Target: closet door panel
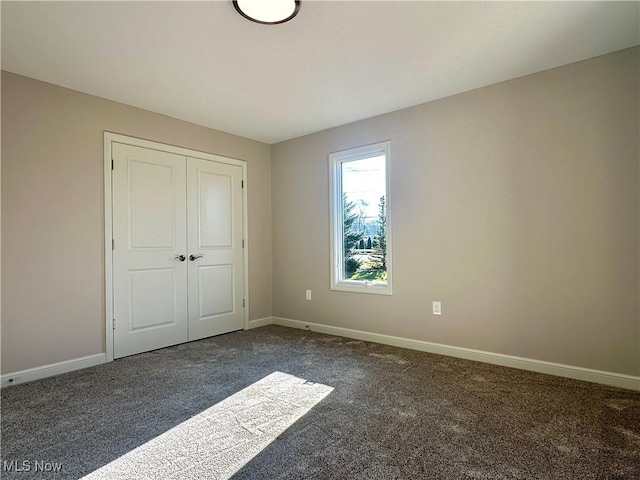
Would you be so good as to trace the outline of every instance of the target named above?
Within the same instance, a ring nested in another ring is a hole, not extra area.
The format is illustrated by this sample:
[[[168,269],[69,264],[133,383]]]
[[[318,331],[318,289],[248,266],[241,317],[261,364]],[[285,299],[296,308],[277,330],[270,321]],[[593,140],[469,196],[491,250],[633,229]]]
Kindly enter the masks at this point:
[[[187,306],[187,260],[181,261],[176,258],[187,253],[186,228],[186,157],[124,144],[114,143],[112,147],[113,157],[113,232],[114,320],[114,359],[187,341],[188,337]]]
[[[242,167],[187,157],[187,189],[188,193],[187,208],[189,255],[188,286],[189,341],[244,328],[243,291],[243,222]]]

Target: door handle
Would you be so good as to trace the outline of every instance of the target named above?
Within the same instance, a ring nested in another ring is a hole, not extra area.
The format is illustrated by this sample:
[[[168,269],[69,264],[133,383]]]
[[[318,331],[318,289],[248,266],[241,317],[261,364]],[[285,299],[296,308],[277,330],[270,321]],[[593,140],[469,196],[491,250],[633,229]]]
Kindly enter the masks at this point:
[[[186,258],[185,255],[181,255],[173,257],[177,260],[181,261],[181,262],[185,261]]]
[[[193,261],[199,258],[203,258],[203,255],[199,254],[200,255],[193,255],[193,254],[189,256],[189,258],[192,262]]]

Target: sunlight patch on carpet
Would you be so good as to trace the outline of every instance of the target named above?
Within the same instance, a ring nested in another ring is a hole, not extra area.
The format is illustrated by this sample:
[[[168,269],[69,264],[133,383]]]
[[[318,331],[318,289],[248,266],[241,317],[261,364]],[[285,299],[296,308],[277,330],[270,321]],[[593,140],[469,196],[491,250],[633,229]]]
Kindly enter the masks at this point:
[[[332,391],[332,387],[307,381],[281,372],[274,372],[217,404],[82,478],[87,480],[140,479],[184,479],[193,478],[228,479]]]

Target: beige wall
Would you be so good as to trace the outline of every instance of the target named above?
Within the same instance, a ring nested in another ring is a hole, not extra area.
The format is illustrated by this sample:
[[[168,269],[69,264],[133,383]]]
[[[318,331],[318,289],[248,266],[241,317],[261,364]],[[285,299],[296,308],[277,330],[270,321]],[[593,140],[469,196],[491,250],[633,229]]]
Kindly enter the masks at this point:
[[[103,134],[105,130],[247,160],[249,168],[250,319],[271,315],[633,375],[640,375],[640,253],[639,50],[635,48],[574,64],[274,145],[270,150],[267,145],[11,74],[2,72],[2,370],[6,373],[104,352]],[[329,291],[328,153],[389,139],[392,143],[392,186],[394,241],[394,295],[390,297]],[[443,301],[443,317],[430,315],[431,300]],[[304,289],[313,289],[313,301],[304,301]]]
[[[507,82],[274,145],[272,151],[273,267],[273,312],[276,316],[632,375],[640,375],[639,248],[639,50],[634,48]],[[327,153],[391,139],[391,187],[393,238],[393,297],[330,291],[328,160]],[[443,316],[437,317],[430,314],[431,300],[442,300]],[[313,289],[313,301],[304,301],[306,288]]]
[[[248,162],[250,319],[271,316],[271,270],[270,151],[267,145],[2,71],[2,373],[12,372],[98,353],[105,352],[104,275],[103,131],[109,131],[245,160]]]

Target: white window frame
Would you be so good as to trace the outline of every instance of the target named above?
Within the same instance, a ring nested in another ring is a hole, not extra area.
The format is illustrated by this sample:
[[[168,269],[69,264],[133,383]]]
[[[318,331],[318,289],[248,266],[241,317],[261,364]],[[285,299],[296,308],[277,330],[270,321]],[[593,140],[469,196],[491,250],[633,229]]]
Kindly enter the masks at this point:
[[[331,290],[372,294],[392,295],[392,244],[390,178],[390,141],[377,143],[336,152],[329,154],[330,216],[330,259],[332,263],[331,268]],[[342,170],[342,164],[373,157],[385,155],[385,190],[386,212],[386,236],[387,280],[386,284],[361,280],[342,280],[342,267],[344,251],[342,247],[343,243]]]

